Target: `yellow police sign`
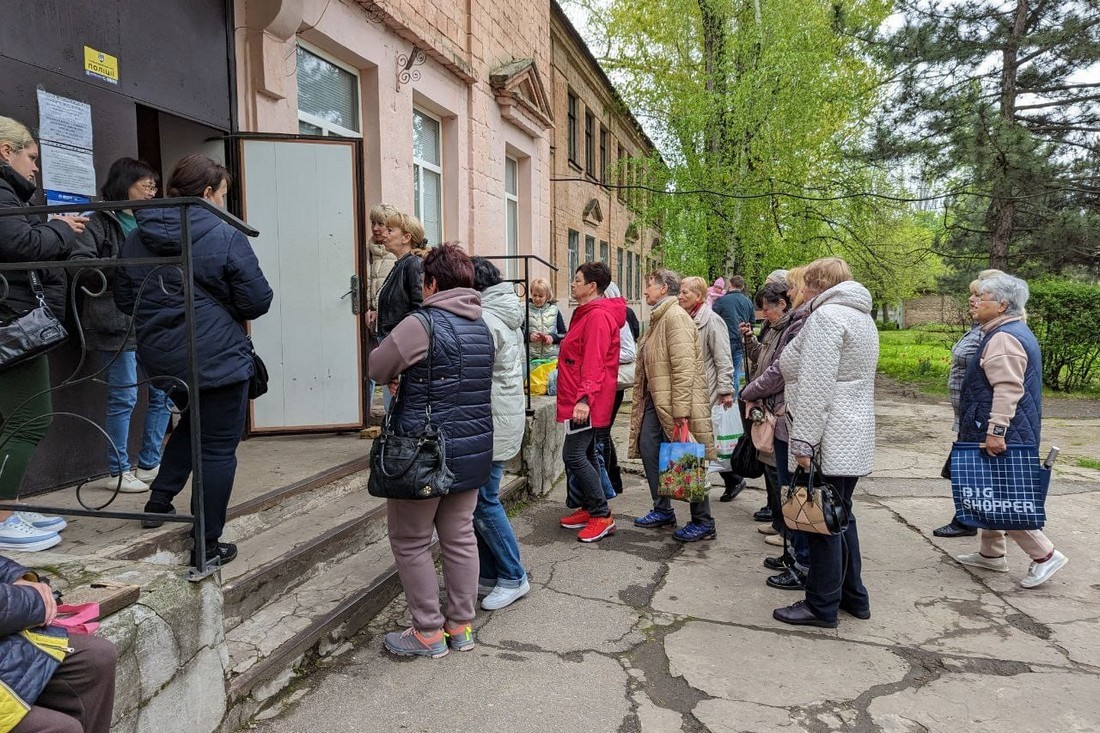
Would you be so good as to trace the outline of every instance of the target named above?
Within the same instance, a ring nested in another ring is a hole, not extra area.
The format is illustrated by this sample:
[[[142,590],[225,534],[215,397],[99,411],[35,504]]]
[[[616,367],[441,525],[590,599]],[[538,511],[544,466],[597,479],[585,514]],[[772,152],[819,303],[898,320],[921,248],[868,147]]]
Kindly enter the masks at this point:
[[[118,58],[84,45],[84,66],[86,75],[113,84],[119,84],[119,75]]]

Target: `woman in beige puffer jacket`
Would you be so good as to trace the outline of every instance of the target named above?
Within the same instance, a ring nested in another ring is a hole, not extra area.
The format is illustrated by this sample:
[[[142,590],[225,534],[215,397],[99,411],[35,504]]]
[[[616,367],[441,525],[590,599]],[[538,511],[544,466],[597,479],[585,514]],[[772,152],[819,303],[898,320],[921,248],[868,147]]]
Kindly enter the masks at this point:
[[[661,442],[669,442],[677,424],[686,423],[694,440],[706,446],[707,458],[714,459],[710,396],[699,343],[699,333],[693,318],[675,301],[680,289],[680,276],[671,270],[660,270],[647,277],[645,292],[647,302],[652,308],[649,328],[639,343],[633,397],[629,451],[630,457],[642,459],[653,502],[653,509],[646,515],[635,520],[635,525],[644,528],[675,526],[676,520],[670,499],[658,496],[659,450]],[[708,501],[691,504],[692,521],[673,535],[682,542],[713,539],[716,535]]]

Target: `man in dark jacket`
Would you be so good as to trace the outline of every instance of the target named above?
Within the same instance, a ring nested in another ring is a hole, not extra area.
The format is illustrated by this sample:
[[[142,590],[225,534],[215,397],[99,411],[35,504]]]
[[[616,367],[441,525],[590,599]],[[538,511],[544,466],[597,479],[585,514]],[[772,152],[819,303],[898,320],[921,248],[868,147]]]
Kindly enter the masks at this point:
[[[108,733],[113,711],[117,650],[110,641],[93,636],[75,635],[67,638],[63,629],[49,626],[56,615],[56,602],[51,588],[37,574],[0,555],[0,733]]]

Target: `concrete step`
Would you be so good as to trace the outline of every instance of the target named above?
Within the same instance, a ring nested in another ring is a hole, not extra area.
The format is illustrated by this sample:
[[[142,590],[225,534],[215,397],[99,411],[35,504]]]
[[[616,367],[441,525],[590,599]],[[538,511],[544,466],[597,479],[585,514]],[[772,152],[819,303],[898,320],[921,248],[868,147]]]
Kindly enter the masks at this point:
[[[229,507],[223,541],[233,541],[261,533],[284,522],[291,516],[319,511],[333,504],[339,505],[344,496],[365,488],[369,460],[364,457],[340,465],[295,482],[271,490]],[[123,551],[113,554],[118,559],[150,561],[185,565],[191,548],[189,525],[162,529],[146,533],[138,541],[129,543]]]
[[[258,520],[227,528],[226,539],[238,543],[238,558],[222,570],[225,622],[226,630],[231,629],[273,600],[288,593],[317,574],[328,572],[328,566],[357,553],[386,538],[386,509],[384,500],[370,496],[363,486],[354,491],[334,497],[327,490],[315,492],[327,496],[327,502],[318,506],[282,514],[284,518],[263,530],[243,525],[260,525]]]
[[[385,530],[385,503],[381,500],[374,506],[357,491],[344,495],[343,512],[328,512],[334,517],[342,516],[347,520],[330,526],[314,521],[315,535],[301,543],[289,539],[292,525],[306,531],[297,518],[238,544],[263,562],[255,562],[225,580],[226,636],[230,657],[228,684],[232,720],[243,722],[294,679],[294,670],[312,656],[324,657],[340,649],[398,595],[401,590]],[[526,478],[506,474],[500,491],[507,506],[526,495]],[[222,571],[227,575],[240,559]],[[314,519],[323,512],[317,511],[308,516]]]

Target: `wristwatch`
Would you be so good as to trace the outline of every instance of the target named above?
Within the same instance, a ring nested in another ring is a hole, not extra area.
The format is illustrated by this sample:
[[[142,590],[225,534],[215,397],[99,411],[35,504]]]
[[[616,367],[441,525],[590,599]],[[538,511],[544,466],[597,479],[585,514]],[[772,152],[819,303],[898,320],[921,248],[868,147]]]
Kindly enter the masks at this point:
[[[992,425],[989,433],[996,437],[1005,437],[1007,430],[1006,426]]]

